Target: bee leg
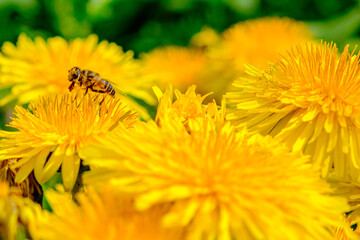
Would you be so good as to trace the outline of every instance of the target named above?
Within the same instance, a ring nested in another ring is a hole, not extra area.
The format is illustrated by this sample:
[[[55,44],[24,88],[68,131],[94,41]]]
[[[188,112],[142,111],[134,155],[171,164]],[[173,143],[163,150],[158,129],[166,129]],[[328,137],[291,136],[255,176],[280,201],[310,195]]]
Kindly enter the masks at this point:
[[[88,92],[89,88],[90,88],[92,87],[87,87],[85,92],[84,95],[85,96]]]
[[[106,91],[101,90],[93,89],[93,86],[90,87],[90,88],[93,92],[102,93],[106,93]],[[100,105],[104,102],[105,98],[105,95],[103,99],[99,104]]]
[[[72,82],[70,86],[68,88],[70,92],[74,89],[75,82]]]
[[[81,104],[85,97],[84,95],[83,97],[77,106],[78,109],[80,105]]]
[[[103,108],[102,103],[104,102],[106,95],[104,95],[103,98],[99,104],[99,115],[100,117],[103,111],[102,110]],[[108,111],[107,111],[105,106],[105,110],[106,114]]]
[[[96,95],[94,99],[92,100],[95,102],[99,96],[100,95]]]
[[[84,99],[87,93],[88,93],[88,89],[92,87],[87,87],[83,96],[83,97],[79,103],[77,107],[78,108]]]
[[[79,89],[75,95],[74,100],[73,98],[72,103],[76,100],[81,89]]]
[[[105,98],[105,95],[102,100],[99,104],[100,105],[104,102]]]

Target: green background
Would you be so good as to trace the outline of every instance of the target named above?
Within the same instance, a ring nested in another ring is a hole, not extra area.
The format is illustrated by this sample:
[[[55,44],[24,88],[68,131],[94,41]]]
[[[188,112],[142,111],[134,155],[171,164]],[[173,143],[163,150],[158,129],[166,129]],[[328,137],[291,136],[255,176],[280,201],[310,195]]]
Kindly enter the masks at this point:
[[[76,37],[84,37],[91,33],[96,33],[101,40],[105,39],[119,44],[126,50],[134,50],[135,54],[148,51],[157,46],[174,44],[179,45],[187,45],[189,40],[194,33],[199,32],[204,25],[210,26],[220,32],[239,21],[265,16],[286,16],[307,22],[317,37],[336,42],[342,47],[346,43],[356,43],[360,33],[360,6],[359,1],[351,0],[297,0],[192,0],[105,0],[0,0],[0,43],[7,41],[15,42],[20,33],[24,32],[33,37],[38,35],[48,37],[59,35],[69,39]]]

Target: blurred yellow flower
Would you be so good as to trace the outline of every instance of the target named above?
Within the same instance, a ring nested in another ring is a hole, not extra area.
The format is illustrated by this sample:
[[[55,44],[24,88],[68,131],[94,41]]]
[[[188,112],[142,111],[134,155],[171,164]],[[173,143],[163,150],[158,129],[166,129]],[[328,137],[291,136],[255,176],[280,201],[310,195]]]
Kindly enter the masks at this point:
[[[13,187],[10,188],[6,182],[0,181],[0,238],[10,240],[21,239],[25,239],[26,233],[30,235],[31,239],[37,239],[36,224],[36,217],[41,211],[41,207],[29,199],[20,197],[19,194],[18,189]]]
[[[68,70],[75,66],[83,69],[87,69],[99,73],[101,77],[115,83],[120,90],[125,93],[131,95],[149,102],[153,101],[153,96],[148,93],[152,86],[150,82],[148,84],[139,74],[139,65],[133,58],[133,52],[129,51],[124,53],[122,48],[113,43],[105,41],[98,43],[98,36],[92,35],[85,39],[78,38],[68,42],[64,39],[60,37],[55,37],[45,40],[40,37],[36,37],[34,41],[22,33],[19,38],[16,46],[9,42],[5,42],[2,47],[2,55],[0,55],[0,88],[11,87],[11,93],[6,97],[0,100],[0,104],[4,104],[16,98],[19,104],[29,103],[29,101],[38,99],[39,96],[61,94],[68,92],[68,88],[70,84],[68,80]]]
[[[348,52],[348,45],[338,58],[336,44],[325,44],[318,45],[311,44],[300,45],[292,49],[287,56],[264,71],[251,67],[247,68],[249,75],[241,79],[234,84],[236,91],[228,93],[229,113],[226,117],[238,126],[247,126],[250,131],[275,136],[280,140],[286,143],[294,150],[300,150],[312,156],[313,163],[322,170],[323,177],[327,177],[332,172],[339,178],[344,180],[349,179],[360,182],[360,154],[359,150],[360,142],[360,104],[359,100],[360,90],[360,71],[359,62],[360,54],[356,55]]]
[[[228,123],[218,129],[214,128],[215,123],[209,119],[201,119],[190,123],[191,135],[180,121],[171,121],[159,127],[153,122],[135,124],[133,128],[123,131],[119,130],[108,135],[102,139],[102,144],[90,145],[85,152],[85,163],[92,167],[92,171],[84,175],[84,183],[100,186],[105,183],[113,190],[125,195],[134,196],[135,206],[139,211],[170,204],[171,208],[162,219],[166,227],[186,227],[187,236],[183,239],[270,239],[330,239],[334,234],[331,228],[341,225],[343,212],[348,209],[345,199],[329,196],[330,186],[319,178],[319,173],[313,170],[308,158],[298,153],[290,153],[284,145],[268,137],[264,137],[258,134],[250,136],[246,131],[238,132]]]
[[[35,177],[38,182],[42,184],[49,180],[61,166],[62,176],[63,182],[67,190],[72,189],[78,174],[83,146],[90,142],[94,142],[96,136],[101,136],[115,128],[120,123],[129,126],[136,120],[136,114],[131,112],[122,102],[120,99],[108,99],[99,104],[100,99],[96,100],[93,99],[95,95],[89,94],[85,96],[68,93],[60,97],[42,97],[38,103],[32,103],[30,106],[31,112],[19,106],[15,107],[15,116],[9,126],[19,130],[15,132],[0,131],[0,135],[3,139],[0,140],[0,160],[12,158],[22,158],[10,167],[20,169],[16,174],[15,182],[21,182],[34,170]]]
[[[249,64],[261,68],[266,68],[269,62],[275,62],[281,54],[285,54],[287,49],[296,44],[306,41],[311,41],[313,38],[308,26],[304,23],[287,18],[271,17],[266,17],[237,23],[222,33],[220,43],[209,48],[206,55],[210,64],[207,68],[209,73],[199,85],[201,92],[208,92],[213,91],[217,100],[221,99],[221,96],[231,89],[231,83],[238,77],[244,75],[245,68],[244,65]]]
[[[237,23],[222,33],[222,43],[220,47],[217,51],[221,51],[222,56],[226,59],[230,60],[238,71],[245,71],[244,64],[250,64],[260,68],[264,68],[268,66],[269,61],[272,62],[276,61],[279,54],[284,54],[292,45],[307,41],[313,40],[313,36],[310,31],[308,26],[304,23],[287,18],[271,17],[261,18]]]
[[[170,85],[164,93],[157,87],[153,88],[155,93],[158,98],[159,102],[156,115],[155,120],[158,125],[162,125],[162,121],[167,121],[180,120],[189,131],[188,125],[192,119],[203,118],[210,118],[214,120],[218,125],[224,124],[225,120],[225,99],[222,103],[222,107],[217,106],[215,101],[211,102],[207,104],[203,104],[204,99],[212,93],[202,96],[195,92],[196,86],[192,84],[183,95],[178,89],[173,90],[173,89]],[[174,93],[177,99],[174,102]]]
[[[39,218],[38,232],[41,239],[54,240],[62,239],[63,240],[96,240],[100,239],[109,240],[119,239],[124,240],[182,240],[182,229],[165,229],[161,227],[161,216],[167,208],[153,208],[144,212],[136,212],[133,208],[129,200],[119,197],[112,191],[108,189],[103,189],[98,193],[91,188],[84,193],[77,194],[77,203],[73,201],[71,195],[67,193],[60,193],[50,190],[46,192],[47,198],[53,210],[53,213],[45,212],[43,216]]]
[[[166,47],[159,47],[146,54],[144,52],[141,56],[143,66],[142,69],[142,74],[152,81],[153,85],[157,85],[161,90],[165,90],[166,86],[170,84],[182,91],[186,90],[188,86],[195,84],[204,74],[207,60],[202,51],[197,49],[193,49],[177,46],[168,46]]]

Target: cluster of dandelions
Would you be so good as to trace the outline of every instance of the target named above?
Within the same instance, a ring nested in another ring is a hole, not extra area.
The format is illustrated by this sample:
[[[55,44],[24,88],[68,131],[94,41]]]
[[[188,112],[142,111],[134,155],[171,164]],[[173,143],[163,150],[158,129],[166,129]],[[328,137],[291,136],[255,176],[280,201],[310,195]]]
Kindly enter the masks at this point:
[[[4,107],[15,101],[19,104],[32,103],[27,107],[16,105],[9,126],[17,131],[0,131],[0,236],[7,239],[184,239],[191,240],[214,239],[224,240],[243,239],[358,239],[360,169],[360,106],[358,98],[360,91],[360,55],[349,51],[347,46],[340,55],[335,44],[316,42],[305,24],[284,18],[266,18],[239,23],[220,34],[209,28],[205,28],[193,37],[188,48],[172,46],[156,49],[135,59],[114,43],[97,42],[96,35],[68,42],[58,37],[47,39],[37,38],[33,40],[22,34],[16,46],[9,43],[3,45],[0,60],[0,85],[8,90],[0,102]],[[72,92],[68,91],[67,71],[74,66],[96,72],[113,83],[118,92],[113,98],[105,93],[84,92],[78,85]],[[150,111],[156,106],[155,114]]]

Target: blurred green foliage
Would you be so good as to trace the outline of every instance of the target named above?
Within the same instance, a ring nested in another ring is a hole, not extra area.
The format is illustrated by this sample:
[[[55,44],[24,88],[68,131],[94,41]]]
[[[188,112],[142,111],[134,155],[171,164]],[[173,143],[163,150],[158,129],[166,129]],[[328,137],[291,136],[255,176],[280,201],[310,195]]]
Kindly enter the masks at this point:
[[[2,17],[0,24],[0,43],[7,41],[15,42],[20,33],[24,32],[31,36],[39,36],[47,37],[59,35],[69,39],[76,37],[83,37],[95,32],[100,38],[115,42],[120,45],[126,50],[132,49],[137,54],[141,52],[148,51],[157,46],[173,44],[180,45],[186,45],[193,34],[199,31],[205,25],[210,26],[220,32],[236,22],[252,18],[267,16],[285,16],[308,22],[316,35],[327,40],[333,40],[341,45],[349,41],[354,42],[358,41],[360,26],[360,12],[359,1],[353,0],[207,0],[72,0],[0,0],[0,13]]]

